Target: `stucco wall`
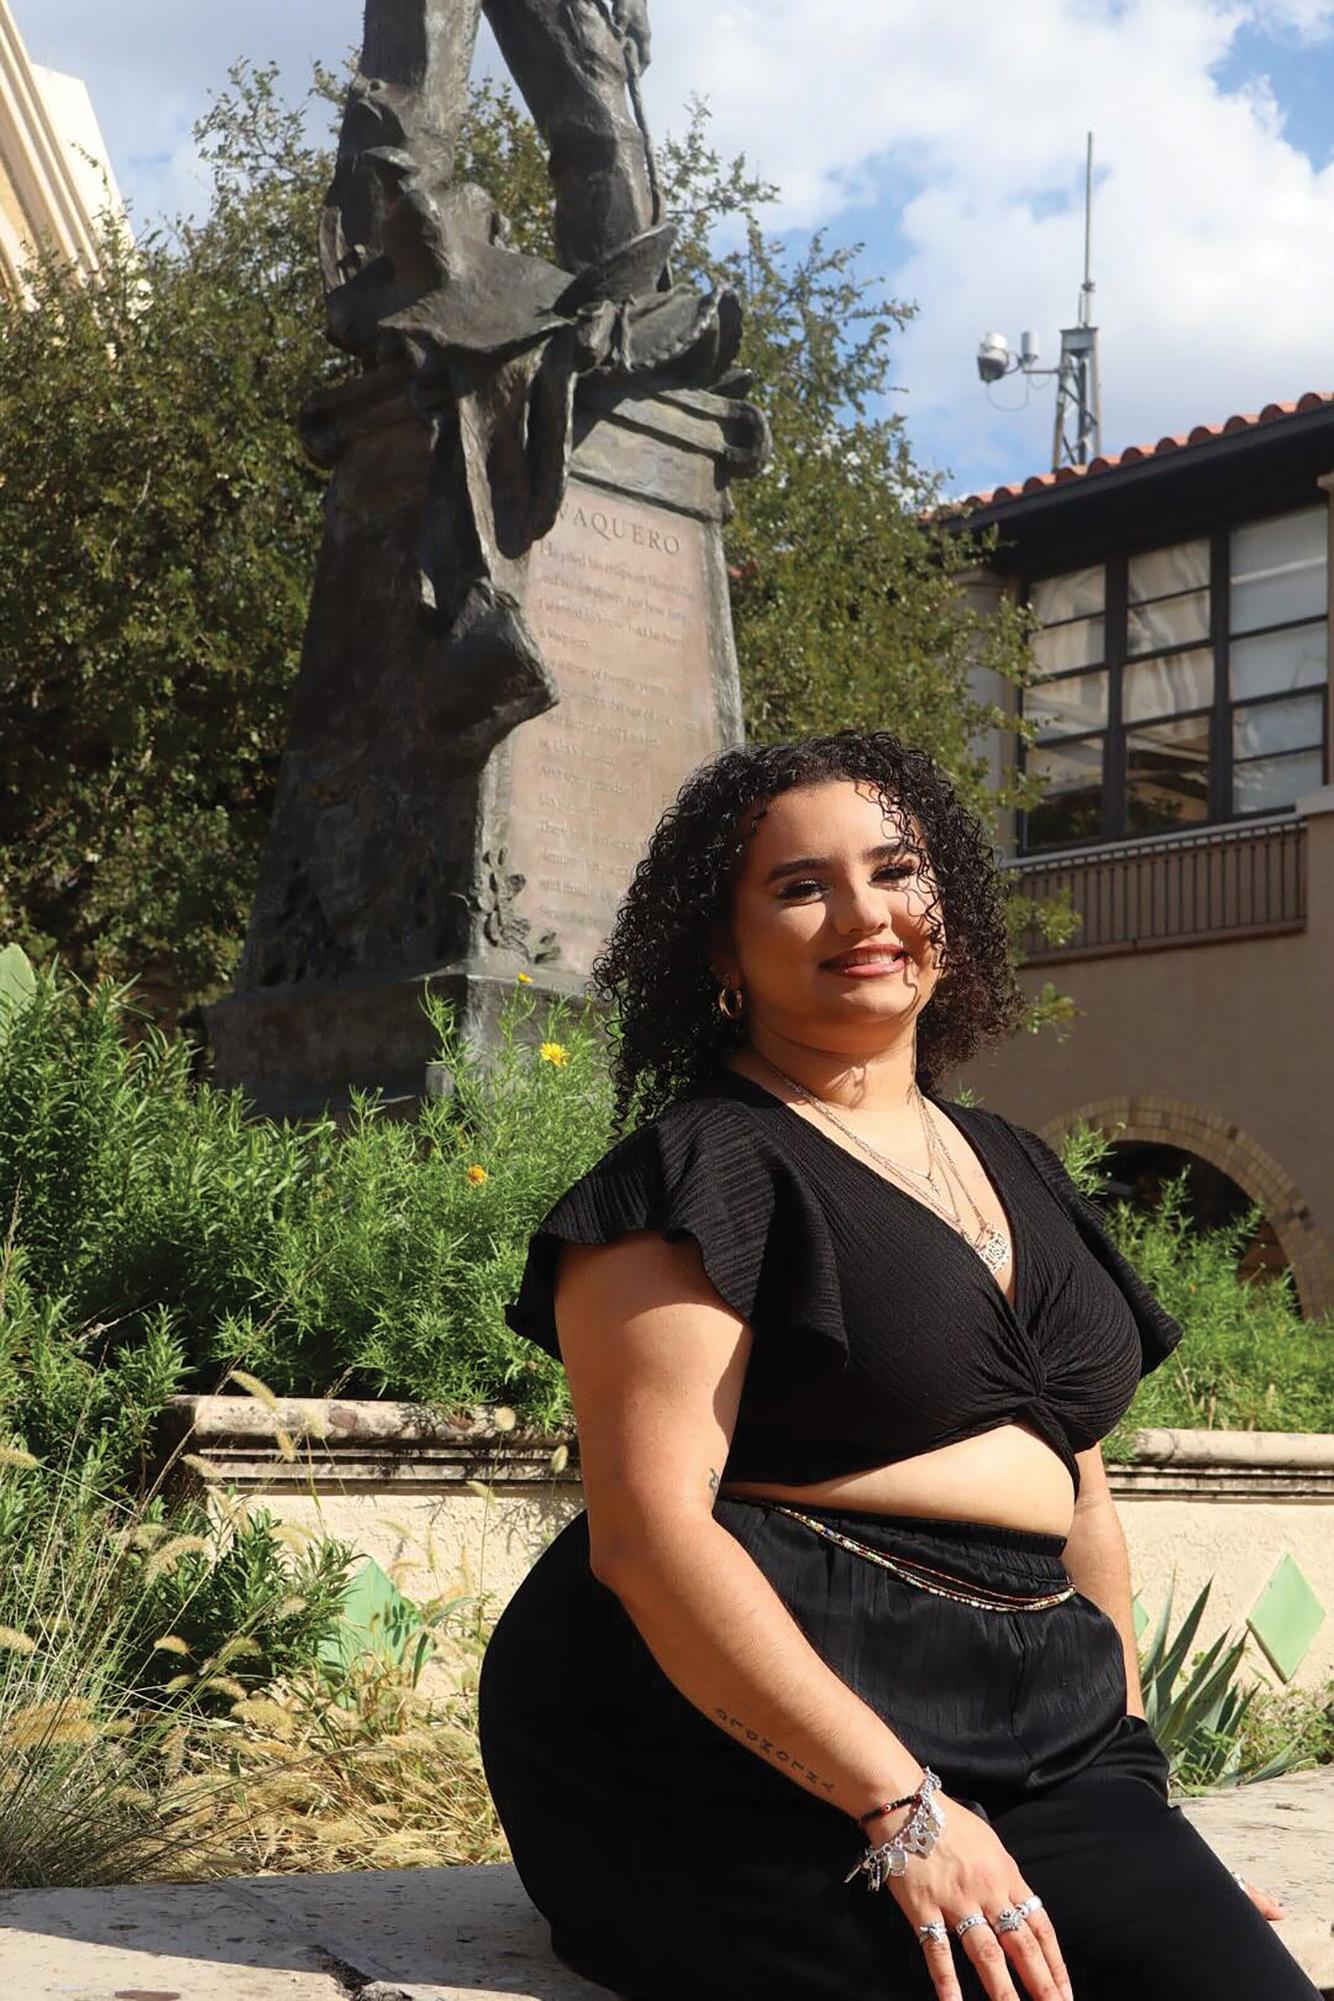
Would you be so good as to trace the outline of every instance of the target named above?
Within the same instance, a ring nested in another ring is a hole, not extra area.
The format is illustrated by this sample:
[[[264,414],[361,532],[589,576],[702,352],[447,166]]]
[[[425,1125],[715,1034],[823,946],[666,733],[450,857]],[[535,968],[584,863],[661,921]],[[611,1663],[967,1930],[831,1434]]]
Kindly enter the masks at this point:
[[[308,1419],[319,1435],[308,1434],[291,1462],[274,1449],[274,1415],[243,1398],[176,1399],[178,1427],[194,1458],[212,1469],[212,1485],[258,1501],[279,1519],[344,1538],[385,1570],[407,1596],[418,1602],[480,1592],[498,1614],[541,1551],[582,1507],[581,1489],[571,1469],[553,1470],[551,1454],[558,1441],[498,1431],[491,1413],[479,1412],[457,1429],[425,1423],[406,1407],[283,1401],[282,1422],[297,1440]],[[1148,1616],[1156,1617],[1171,1585],[1177,1622],[1205,1582],[1214,1579],[1199,1645],[1230,1626],[1238,1633],[1284,1554],[1291,1556],[1328,1613],[1295,1678],[1297,1685],[1318,1686],[1334,1674],[1334,1437],[1156,1431],[1143,1433],[1137,1463],[1112,1469],[1111,1480],[1130,1548],[1133,1581]],[[1277,1680],[1253,1639],[1247,1657],[1260,1678]]]
[[[954,1072],[946,1088],[966,1085],[986,1104],[1055,1140],[1078,1119],[1129,1116],[1128,1137],[1147,1137],[1198,1152],[1201,1134],[1213,1135],[1209,1155],[1261,1202],[1296,1273],[1304,1312],[1334,1309],[1334,1149],[1329,1140],[1334,1094],[1334,1036],[1330,1030],[1334,975],[1334,787],[1301,802],[1307,825],[1307,922],[1305,932],[1045,963],[1020,972],[1025,991],[1035,995],[1048,980],[1074,998],[1079,1018],[1063,1039],[1053,1030],[1015,1039]]]
[[[413,1602],[483,1592],[498,1614],[537,1556],[583,1505],[579,1486],[565,1482],[538,1495],[499,1486],[488,1500],[467,1490],[425,1496],[366,1486],[308,1494],[286,1491],[265,1501],[280,1519],[343,1538],[384,1568]],[[1204,1646],[1227,1627],[1238,1633],[1284,1554],[1291,1555],[1326,1608],[1334,1608],[1334,1511],[1326,1501],[1300,1497],[1282,1502],[1211,1501],[1160,1493],[1117,1500],[1130,1551],[1133,1582],[1149,1619],[1157,1619],[1171,1587],[1174,1629],[1204,1583],[1214,1580],[1197,1644]],[[1315,1688],[1334,1676],[1334,1610],[1330,1611],[1294,1681]],[[1246,1658],[1261,1679],[1280,1684],[1253,1638]]]

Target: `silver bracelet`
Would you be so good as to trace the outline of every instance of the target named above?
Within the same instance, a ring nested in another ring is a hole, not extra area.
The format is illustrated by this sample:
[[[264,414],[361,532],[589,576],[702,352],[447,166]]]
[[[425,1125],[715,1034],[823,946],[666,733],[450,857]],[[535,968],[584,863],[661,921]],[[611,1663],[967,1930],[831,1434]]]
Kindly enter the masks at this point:
[[[945,1815],[933,1802],[933,1796],[941,1787],[943,1781],[927,1766],[923,1780],[912,1798],[913,1802],[906,1823],[883,1844],[869,1843],[864,1853],[845,1878],[845,1883],[851,1883],[858,1874],[866,1874],[868,1890],[880,1891],[887,1877],[900,1877],[905,1873],[908,1855],[926,1856],[932,1851],[944,1828]]]

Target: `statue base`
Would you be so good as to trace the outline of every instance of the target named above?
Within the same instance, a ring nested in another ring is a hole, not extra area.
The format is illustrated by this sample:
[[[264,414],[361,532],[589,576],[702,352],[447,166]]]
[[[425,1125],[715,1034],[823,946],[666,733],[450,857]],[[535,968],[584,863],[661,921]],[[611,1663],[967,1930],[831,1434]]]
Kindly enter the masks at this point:
[[[552,707],[522,715],[524,689],[498,685],[491,717],[459,716],[446,635],[422,600],[420,546],[431,471],[427,433],[409,406],[404,381],[386,369],[335,387],[307,413],[306,434],[331,471],[324,538],[278,792],[236,992],[203,1011],[216,1084],[241,1087],[262,1113],[298,1116],[344,1107],[353,1088],[409,1105],[422,1095],[435,1041],[420,1002],[424,987],[452,1003],[460,1030],[479,1053],[494,1045],[496,1019],[521,970],[538,996],[588,997],[590,969],[657,819],[695,765],[741,738],[740,698],[721,536],[730,479],[759,468],[768,439],[752,405],[702,391],[649,391],[590,377],[580,383],[569,484],[558,521],[507,577],[558,696]]]
[[[436,1039],[422,1004],[425,993],[449,1003],[460,1032],[470,1047],[484,1051],[497,1043],[499,1019],[515,985],[514,976],[454,966],[409,979],[320,982],[228,997],[206,1009],[214,1083],[241,1085],[258,1115],[297,1118],[345,1112],[352,1090],[375,1091],[389,1109],[412,1112],[427,1090],[427,1068],[438,1056]],[[583,981],[565,982],[552,971],[533,978],[531,990],[540,996],[532,1025],[539,1030],[544,1013],[540,998],[586,1001]]]

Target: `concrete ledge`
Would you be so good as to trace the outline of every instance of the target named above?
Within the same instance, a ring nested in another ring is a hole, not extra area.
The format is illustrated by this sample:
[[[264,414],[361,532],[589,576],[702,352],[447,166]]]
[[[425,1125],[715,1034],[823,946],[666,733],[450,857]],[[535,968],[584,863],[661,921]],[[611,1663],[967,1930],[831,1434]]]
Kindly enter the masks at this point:
[[[597,2001],[609,1991],[580,1980],[552,1957],[545,1924],[529,1904],[512,1867],[492,1866],[240,1879],[210,1884],[0,1894],[0,1993],[33,2001],[316,2001]],[[1320,1990],[1334,1995],[1334,1941],[1327,1859],[1334,1842],[1334,1770],[1328,1769],[1187,1801],[1183,1809],[1226,1862],[1281,1896],[1292,1912],[1276,1929]]]
[[[1219,1466],[1248,1466],[1324,1472],[1334,1475],[1334,1433],[1298,1433],[1162,1428],[1139,1429],[1134,1435],[1131,1462],[1156,1465],[1171,1464]]]
[[[475,1407],[444,1414],[410,1403],[348,1399],[276,1398],[271,1406],[254,1397],[236,1396],[173,1396],[165,1408],[160,1432],[164,1452],[183,1447],[209,1463],[215,1479],[243,1490],[309,1488],[324,1482],[405,1490],[480,1481],[500,1485],[538,1481],[579,1486],[572,1431],[525,1429],[504,1406]],[[570,1447],[570,1463],[557,1474],[551,1456],[561,1443]],[[294,1457],[283,1457],[282,1436],[298,1448]]]
[[[413,1460],[457,1468],[459,1478],[476,1477],[476,1469],[488,1461],[502,1481],[530,1477],[529,1464],[540,1460],[540,1477],[551,1478],[550,1453],[562,1442],[570,1447],[569,1463],[559,1476],[572,1485],[578,1483],[577,1442],[571,1426],[541,1432],[518,1425],[514,1413],[502,1406],[479,1406],[443,1414],[409,1402],[279,1397],[270,1405],[246,1395],[170,1398],[163,1420],[163,1439],[169,1448],[187,1443],[196,1453],[289,1483],[322,1469],[347,1471],[356,1461],[372,1462],[400,1478]],[[1128,1490],[1169,1471],[1183,1491],[1195,1485],[1199,1470],[1208,1470],[1210,1493],[1220,1494],[1229,1478],[1256,1491],[1262,1485],[1334,1498],[1334,1434],[1204,1430],[1162,1427],[1137,1430],[1127,1459],[1114,1463],[1109,1476]],[[298,1471],[285,1473],[278,1440],[284,1434],[302,1448]]]

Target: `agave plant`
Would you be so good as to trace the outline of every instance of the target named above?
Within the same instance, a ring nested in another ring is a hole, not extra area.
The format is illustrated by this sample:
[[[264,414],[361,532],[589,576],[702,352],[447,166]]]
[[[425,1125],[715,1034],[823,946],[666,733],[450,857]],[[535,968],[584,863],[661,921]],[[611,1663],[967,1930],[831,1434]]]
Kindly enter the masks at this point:
[[[1246,1758],[1243,1726],[1261,1685],[1253,1679],[1243,1687],[1237,1679],[1247,1641],[1226,1631],[1193,1658],[1189,1655],[1211,1591],[1212,1579],[1203,1586],[1174,1635],[1170,1631],[1174,1589],[1169,1586],[1162,1612],[1142,1651],[1140,1669],[1146,1719],[1169,1761],[1173,1784],[1186,1792],[1249,1783],[1277,1776],[1293,1767],[1304,1755],[1299,1742],[1264,1760]]]

